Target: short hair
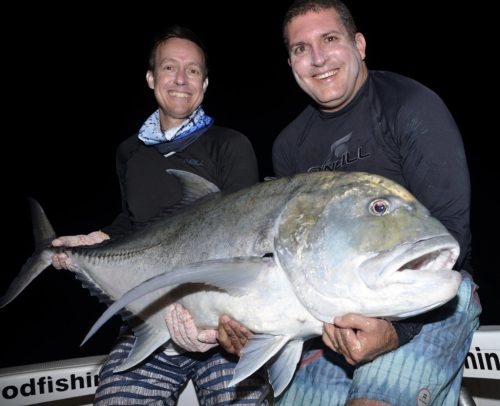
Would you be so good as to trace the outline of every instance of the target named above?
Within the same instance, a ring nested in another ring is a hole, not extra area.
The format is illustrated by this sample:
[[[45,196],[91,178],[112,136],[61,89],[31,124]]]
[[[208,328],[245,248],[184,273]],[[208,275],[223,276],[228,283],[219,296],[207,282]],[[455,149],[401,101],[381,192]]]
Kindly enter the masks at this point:
[[[176,25],[174,25],[169,27],[161,34],[156,37],[151,48],[149,58],[149,70],[154,71],[155,67],[156,57],[156,53],[160,45],[169,39],[174,38],[184,39],[192,42],[200,48],[202,52],[204,63],[204,73],[205,78],[208,74],[208,58],[207,49],[197,35],[193,31],[188,28]]]
[[[355,41],[355,35],[357,32],[357,28],[351,13],[347,6],[341,0],[295,0],[289,7],[284,17],[283,24],[283,36],[286,48],[289,50],[289,40],[287,34],[287,27],[291,20],[299,15],[303,15],[311,11],[316,12],[327,9],[335,9],[351,40]]]

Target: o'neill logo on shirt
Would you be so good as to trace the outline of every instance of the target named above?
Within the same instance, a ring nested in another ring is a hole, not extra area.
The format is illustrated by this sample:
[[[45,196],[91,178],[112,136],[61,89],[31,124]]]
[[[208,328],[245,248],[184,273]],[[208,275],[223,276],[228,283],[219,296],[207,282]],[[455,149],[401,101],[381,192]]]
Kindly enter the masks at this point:
[[[355,153],[350,152],[348,144],[352,136],[352,132],[335,142],[331,145],[329,154],[322,165],[311,167],[307,172],[324,171],[328,170],[332,171],[336,170],[365,158],[369,156],[369,153],[364,153],[361,147],[358,147]]]

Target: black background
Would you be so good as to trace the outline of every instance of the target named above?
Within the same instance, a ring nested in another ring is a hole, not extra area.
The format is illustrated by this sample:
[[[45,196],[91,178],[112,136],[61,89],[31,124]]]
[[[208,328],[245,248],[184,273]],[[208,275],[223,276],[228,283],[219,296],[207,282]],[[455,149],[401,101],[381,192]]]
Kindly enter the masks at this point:
[[[35,197],[43,206],[58,234],[87,233],[111,222],[119,209],[119,192],[114,168],[115,150],[120,141],[135,132],[157,105],[144,80],[150,43],[154,35],[172,23],[189,26],[205,41],[210,53],[210,83],[204,103],[205,110],[218,124],[238,129],[249,137],[257,152],[262,177],[272,174],[270,153],[273,140],[282,128],[303,109],[307,100],[292,78],[281,37],[281,23],[288,1],[218,2],[163,2],[131,7],[119,6],[111,10],[81,2],[53,10],[47,5],[4,10],[3,17],[14,28],[2,29],[2,92],[3,258],[0,276],[0,291],[4,291],[32,252],[31,224],[27,196]],[[495,139],[498,133],[493,107],[498,105],[493,87],[498,75],[492,59],[495,53],[486,19],[491,12],[482,1],[464,8],[437,6],[441,2],[426,0],[417,2],[352,0],[348,3],[367,42],[367,64],[372,69],[391,70],[414,78],[436,91],[449,107],[462,132],[472,179],[472,220],[474,264],[484,309],[482,324],[500,324],[496,262],[498,212],[493,195],[497,183],[493,165],[498,155]],[[120,322],[115,318],[82,348],[79,344],[89,328],[104,309],[69,273],[48,268],[16,300],[0,311],[2,343],[0,347],[0,367],[107,353],[116,335]]]

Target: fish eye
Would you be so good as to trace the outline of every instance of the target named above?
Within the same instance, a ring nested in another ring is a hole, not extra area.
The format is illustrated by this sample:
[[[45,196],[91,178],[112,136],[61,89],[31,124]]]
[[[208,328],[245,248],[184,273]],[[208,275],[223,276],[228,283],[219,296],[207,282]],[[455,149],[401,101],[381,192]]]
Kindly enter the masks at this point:
[[[370,213],[379,216],[386,214],[388,212],[390,205],[388,201],[384,199],[377,199],[375,200],[374,200],[370,203],[369,208]]]

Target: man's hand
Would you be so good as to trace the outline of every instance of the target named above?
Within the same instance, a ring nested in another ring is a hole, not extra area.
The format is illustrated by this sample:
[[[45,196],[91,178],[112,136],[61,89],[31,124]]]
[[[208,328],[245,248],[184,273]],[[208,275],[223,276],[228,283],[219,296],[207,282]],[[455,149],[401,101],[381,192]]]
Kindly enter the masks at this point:
[[[165,320],[172,339],[176,344],[187,351],[196,352],[205,352],[218,345],[217,340],[217,330],[198,330],[188,310],[180,304],[176,303],[167,307],[166,312]]]
[[[86,235],[62,236],[57,238],[52,241],[52,246],[57,247],[70,247],[86,245],[93,245],[101,242],[110,238],[107,234],[101,231],[96,231]],[[70,269],[72,265],[70,258],[64,253],[55,253],[52,257],[52,265],[57,269]]]
[[[220,344],[229,353],[239,355],[241,350],[249,339],[253,334],[243,326],[226,315],[220,316],[218,330],[211,329],[205,330],[198,330],[188,310],[180,304],[176,303],[167,307],[166,311],[165,320],[172,339],[178,346],[192,352],[204,352]]]
[[[253,335],[248,329],[234,320],[230,319],[227,315],[224,315],[219,318],[218,339],[219,343],[227,352],[240,356],[240,352],[247,342]]]
[[[336,317],[333,324],[324,323],[323,342],[334,351],[343,355],[349,364],[354,365],[363,362],[371,361],[378,356],[397,348],[398,342],[396,331],[390,322],[383,319],[366,317],[356,314],[348,314],[341,317]]]

